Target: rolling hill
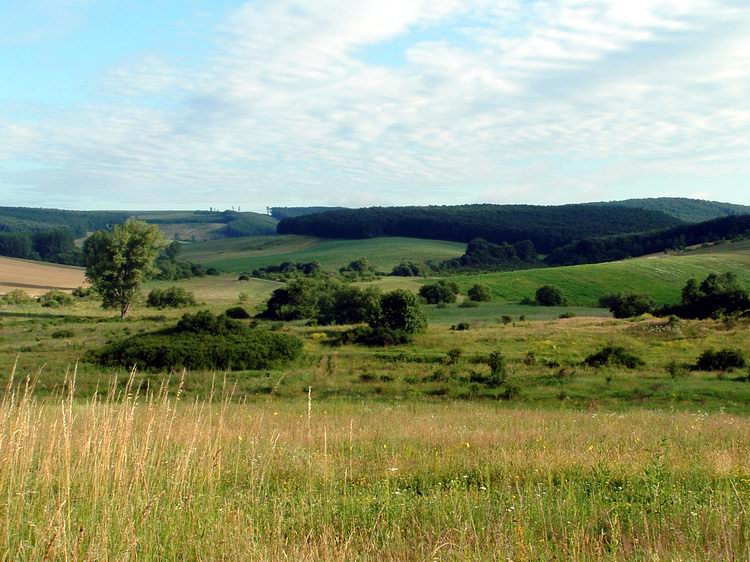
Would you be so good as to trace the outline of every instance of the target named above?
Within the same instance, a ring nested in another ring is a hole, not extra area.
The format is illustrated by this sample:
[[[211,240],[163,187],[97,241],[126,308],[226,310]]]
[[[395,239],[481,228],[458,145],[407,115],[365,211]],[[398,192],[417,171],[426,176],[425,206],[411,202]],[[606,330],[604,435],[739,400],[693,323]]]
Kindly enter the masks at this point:
[[[596,306],[600,297],[617,292],[633,292],[648,295],[659,304],[679,302],[681,289],[689,278],[703,279],[710,273],[733,272],[750,289],[750,245],[747,240],[679,254],[662,254],[614,262],[473,275],[458,276],[450,279],[457,281],[463,292],[476,283],[484,283],[491,287],[494,298],[504,301],[517,302],[526,297],[532,297],[538,287],[548,284],[561,288],[572,306]]]
[[[620,201],[613,201],[608,203],[633,208],[637,208],[666,213],[685,222],[696,223],[724,217],[750,214],[750,206],[740,205],[729,203],[677,197],[662,197],[660,198],[650,198],[632,199]]]
[[[66,230],[79,237],[84,236],[89,232],[122,222],[131,216],[159,226],[169,239],[204,240],[216,238],[275,234],[277,219],[260,213],[225,211],[79,211],[37,208],[11,207],[0,207],[0,232],[36,232],[58,229]]]
[[[239,272],[246,271],[250,272],[256,268],[279,264],[285,261],[304,262],[318,261],[325,270],[333,271],[360,257],[366,257],[376,269],[388,272],[401,261],[408,260],[421,262],[429,260],[440,260],[458,257],[464,253],[465,244],[455,242],[395,237],[384,237],[365,240],[329,240],[305,236],[283,235],[284,236],[244,238],[233,240],[218,240],[185,245],[182,255],[185,259],[224,271]]]
[[[584,238],[646,231],[667,228],[681,224],[679,220],[661,212],[604,204],[595,206],[584,204],[553,206],[515,205],[482,205],[412,207],[378,207],[332,211],[283,219],[278,226],[279,234],[293,234],[342,239],[362,239],[390,236],[447,240],[465,243],[475,238],[482,238],[492,242],[514,243],[525,240],[531,240],[539,251],[546,254],[559,246]]]

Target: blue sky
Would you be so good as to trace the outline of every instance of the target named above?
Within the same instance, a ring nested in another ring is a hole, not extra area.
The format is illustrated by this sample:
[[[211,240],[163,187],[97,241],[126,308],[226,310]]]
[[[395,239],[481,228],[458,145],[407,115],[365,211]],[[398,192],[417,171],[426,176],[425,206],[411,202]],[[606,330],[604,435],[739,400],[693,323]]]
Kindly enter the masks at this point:
[[[268,205],[380,205],[496,202],[548,204],[652,196],[688,196],[750,204],[750,5],[744,0],[229,0],[0,0],[0,192],[3,205],[146,209],[227,207],[261,210]]]

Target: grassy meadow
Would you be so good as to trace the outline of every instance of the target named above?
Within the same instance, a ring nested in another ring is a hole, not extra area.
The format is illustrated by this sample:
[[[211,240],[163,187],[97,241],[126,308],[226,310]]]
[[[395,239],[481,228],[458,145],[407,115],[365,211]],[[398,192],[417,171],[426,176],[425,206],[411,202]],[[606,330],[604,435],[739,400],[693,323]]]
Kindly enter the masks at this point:
[[[0,409],[0,488],[4,517],[0,519],[0,552],[3,559],[16,559],[369,560],[736,560],[750,557],[750,534],[746,512],[750,491],[748,419],[727,414],[640,412],[618,413],[525,410],[473,402],[391,404],[317,399],[314,390],[310,401],[233,404],[220,398],[227,388],[218,385],[214,403],[196,402],[159,392],[139,397],[128,386],[101,400],[79,401],[65,397],[39,401],[26,394],[7,396]]]
[[[429,328],[409,345],[378,348],[336,343],[341,327],[317,327],[298,322],[270,325],[304,340],[305,356],[282,370],[168,373],[103,368],[86,361],[86,352],[109,341],[170,326],[185,312],[208,309],[216,313],[239,304],[256,313],[279,283],[260,280],[238,281],[236,274],[148,284],[143,290],[177,284],[194,293],[199,304],[181,310],[157,310],[139,303],[123,323],[91,297],[54,310],[35,304],[0,305],[0,559],[37,560],[165,559],[216,560],[750,560],[750,384],[747,370],[713,374],[689,369],[703,349],[728,347],[750,352],[750,320],[678,321],[649,317],[617,321],[594,303],[604,294],[627,290],[643,291],[661,302],[674,301],[687,277],[734,270],[749,285],[748,254],[739,246],[723,245],[711,253],[656,256],[618,263],[457,277],[463,291],[479,280],[491,286],[496,299],[473,308],[428,306]],[[622,345],[645,361],[637,369],[583,367],[584,358],[609,344]],[[516,304],[545,282],[560,286],[571,301],[570,307],[550,308]],[[511,393],[487,384],[489,352],[504,354]],[[394,239],[378,242],[382,255],[342,254],[328,268],[365,255],[373,262],[396,259]],[[293,237],[257,241],[269,264],[292,258],[276,251]],[[375,286],[416,290],[425,279],[382,278]],[[321,245],[296,236],[300,254]]]
[[[692,252],[652,256],[602,264],[595,264],[460,276],[455,279],[464,291],[478,281],[489,285],[496,300],[516,302],[525,297],[533,297],[534,291],[541,285],[549,284],[561,288],[571,304],[579,306],[596,306],[600,296],[617,292],[633,292],[650,296],[660,305],[679,301],[681,289],[689,278],[703,279],[710,273],[734,272],[745,285],[750,285],[750,253],[743,251],[730,252],[729,243],[725,251],[697,254]]]
[[[388,272],[396,265],[405,260],[420,262],[431,260],[443,260],[463,255],[466,244],[444,241],[394,237],[386,237],[361,240],[329,240],[297,235],[277,236],[242,238],[231,240],[212,241],[186,245],[183,255],[186,259],[225,271],[234,272],[251,271],[258,268],[278,264],[285,261],[302,262],[318,261],[324,270],[334,271],[361,257],[366,257],[377,270]]]

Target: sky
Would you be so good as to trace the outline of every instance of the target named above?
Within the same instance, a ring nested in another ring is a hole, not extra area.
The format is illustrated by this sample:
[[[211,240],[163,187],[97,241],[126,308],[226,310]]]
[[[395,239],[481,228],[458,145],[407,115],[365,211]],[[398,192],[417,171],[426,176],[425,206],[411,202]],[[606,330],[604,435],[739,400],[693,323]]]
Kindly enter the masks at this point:
[[[682,196],[750,204],[750,1],[744,0],[101,0],[0,0],[0,205],[93,209],[224,209],[263,210],[268,206],[339,205],[347,206],[483,203],[551,204],[659,196]]]

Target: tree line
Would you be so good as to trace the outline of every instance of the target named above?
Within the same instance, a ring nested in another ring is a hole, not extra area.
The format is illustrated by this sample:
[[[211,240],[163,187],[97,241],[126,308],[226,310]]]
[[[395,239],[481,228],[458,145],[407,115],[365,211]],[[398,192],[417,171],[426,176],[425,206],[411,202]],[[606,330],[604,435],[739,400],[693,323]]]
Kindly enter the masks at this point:
[[[0,232],[0,255],[2,256],[32,260],[37,260],[70,265],[83,265],[83,255],[80,249],[75,246],[73,237],[69,231],[58,229],[34,232]]]
[[[675,226],[682,221],[660,212],[603,204],[595,206],[582,204],[557,206],[501,205],[477,205],[413,207],[377,207],[358,209],[346,209],[286,218],[279,223],[277,229],[280,234],[302,234],[331,238],[360,239],[384,236],[398,236],[468,242],[476,237],[490,242],[515,244],[524,240],[530,240],[539,252],[547,253],[560,246],[582,238],[637,232]]]
[[[598,263],[620,260],[670,250],[678,250],[690,246],[704,243],[750,236],[750,215],[720,218],[696,224],[680,225],[665,229],[643,233],[606,237],[586,238],[555,249],[545,259],[546,264],[554,266]]]

